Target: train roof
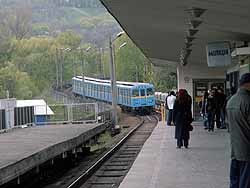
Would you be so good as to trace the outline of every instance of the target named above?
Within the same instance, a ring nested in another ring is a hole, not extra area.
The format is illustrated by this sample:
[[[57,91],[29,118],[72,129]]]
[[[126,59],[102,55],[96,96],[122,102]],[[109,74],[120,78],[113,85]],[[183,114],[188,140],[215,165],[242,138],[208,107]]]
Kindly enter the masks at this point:
[[[149,83],[133,82],[127,82],[121,81],[117,81],[117,85],[125,87],[127,86],[128,87],[139,86],[143,86],[147,85],[153,87],[153,85]],[[84,77],[84,81],[86,82],[97,83],[108,85],[110,84],[110,80],[100,79],[93,78],[89,77]],[[73,77],[73,79],[80,80],[80,81],[82,80],[82,76],[75,76],[77,77]]]

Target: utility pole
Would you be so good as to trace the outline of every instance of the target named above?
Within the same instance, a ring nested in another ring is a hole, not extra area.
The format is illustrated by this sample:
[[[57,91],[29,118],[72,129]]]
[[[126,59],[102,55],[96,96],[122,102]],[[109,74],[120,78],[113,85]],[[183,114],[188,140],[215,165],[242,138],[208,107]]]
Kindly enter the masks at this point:
[[[73,72],[74,78],[76,75],[76,71],[77,73],[76,66],[76,60],[75,55],[73,50]]]
[[[117,112],[117,95],[116,78],[116,72],[115,67],[114,56],[113,52],[114,53],[113,49],[114,47],[110,36],[109,42],[110,54],[110,71],[111,85],[112,101],[112,122],[115,126],[116,125],[118,121]]]
[[[137,83],[139,79],[138,76],[138,66],[136,64],[136,81]]]
[[[59,81],[59,77],[58,72],[59,74],[58,67],[59,61],[58,52],[58,48],[56,48],[56,60],[55,64],[56,68],[56,89],[58,89]]]
[[[63,57],[63,49],[60,49],[60,90],[62,90],[63,82],[63,60],[64,62]]]
[[[100,76],[103,80],[104,76],[104,68],[102,60],[103,55],[102,57],[103,51],[103,49],[101,48],[99,48],[100,60]]]
[[[82,76],[82,92],[83,96],[85,96],[84,83],[84,78],[85,64],[83,56],[83,49],[80,49],[81,57],[81,62]]]

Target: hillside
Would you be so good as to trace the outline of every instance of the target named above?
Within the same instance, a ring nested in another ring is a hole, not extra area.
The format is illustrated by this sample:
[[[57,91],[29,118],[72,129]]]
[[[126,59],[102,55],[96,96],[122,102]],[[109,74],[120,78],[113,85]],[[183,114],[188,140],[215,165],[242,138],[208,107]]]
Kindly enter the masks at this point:
[[[88,0],[74,1],[66,0],[68,1],[56,0],[22,0],[20,3],[20,0],[0,0],[0,9],[11,12],[18,11],[19,8],[25,9],[26,12],[30,12],[32,19],[32,26],[30,34],[32,36],[42,35],[51,36],[56,36],[60,33],[70,30],[81,35],[84,42],[93,44],[99,46],[103,46],[107,38],[112,34],[120,31],[120,27],[116,22],[113,17],[108,14],[106,10],[101,4],[98,0]]]

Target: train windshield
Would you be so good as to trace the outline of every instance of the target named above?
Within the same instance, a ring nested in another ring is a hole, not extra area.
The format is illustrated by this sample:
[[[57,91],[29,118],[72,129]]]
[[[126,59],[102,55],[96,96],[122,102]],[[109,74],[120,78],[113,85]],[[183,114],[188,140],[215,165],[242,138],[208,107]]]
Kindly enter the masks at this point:
[[[154,95],[154,91],[153,88],[147,88],[147,96]]]
[[[138,89],[134,89],[132,92],[132,96],[135,97],[139,96],[139,90]]]
[[[145,96],[145,89],[141,89],[140,92],[141,96]]]

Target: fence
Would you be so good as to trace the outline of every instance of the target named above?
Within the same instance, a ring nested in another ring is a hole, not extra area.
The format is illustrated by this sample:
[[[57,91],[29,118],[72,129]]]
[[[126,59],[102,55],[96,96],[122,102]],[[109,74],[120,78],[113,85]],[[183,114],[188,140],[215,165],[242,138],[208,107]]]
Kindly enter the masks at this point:
[[[95,103],[82,103],[78,104],[65,104],[49,105],[35,106],[35,124],[39,125],[44,124],[56,124],[77,123],[92,123],[97,122],[98,108],[97,104]]]
[[[14,127],[20,127],[34,125],[57,124],[61,124],[74,123],[72,124],[81,123],[92,123],[109,121],[111,116],[111,110],[102,104],[92,103],[82,103],[78,104],[66,104],[44,105],[31,106],[19,107],[15,107],[13,110],[13,123]],[[6,129],[6,110],[0,110],[0,129]],[[7,115],[8,117],[8,112]]]
[[[24,126],[33,125],[35,117],[34,114],[34,107],[32,106],[29,106],[25,107],[15,107],[14,110],[14,126],[16,127],[20,126]]]

